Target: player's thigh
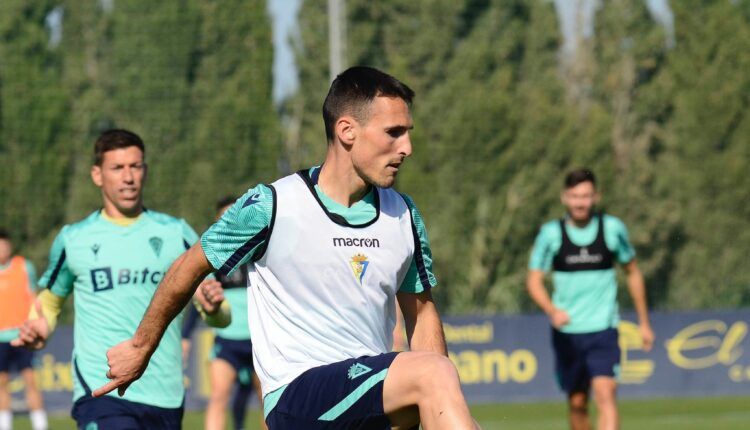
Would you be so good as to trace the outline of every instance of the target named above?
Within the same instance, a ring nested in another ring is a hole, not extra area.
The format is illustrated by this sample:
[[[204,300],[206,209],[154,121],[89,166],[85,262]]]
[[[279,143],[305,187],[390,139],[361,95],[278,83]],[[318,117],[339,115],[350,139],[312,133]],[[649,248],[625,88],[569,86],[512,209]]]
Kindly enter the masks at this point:
[[[418,418],[417,407],[419,403],[435,395],[448,393],[452,390],[459,390],[457,369],[447,357],[435,353],[414,351],[400,353],[391,365],[384,383],[383,394],[384,412],[395,422],[400,422],[402,417],[406,423],[416,413]]]
[[[233,366],[227,361],[221,358],[216,358],[211,361],[209,365],[210,381],[212,393],[211,398],[218,397],[228,398],[237,376],[237,373]]]

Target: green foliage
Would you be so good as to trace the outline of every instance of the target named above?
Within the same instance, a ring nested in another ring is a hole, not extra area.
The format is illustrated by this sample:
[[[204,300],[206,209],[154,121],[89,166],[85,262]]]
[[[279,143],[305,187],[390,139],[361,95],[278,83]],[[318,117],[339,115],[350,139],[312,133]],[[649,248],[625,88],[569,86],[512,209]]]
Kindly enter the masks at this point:
[[[50,242],[63,223],[77,220],[101,206],[101,197],[89,178],[94,140],[101,130],[112,127],[130,128],[144,138],[149,169],[145,200],[148,207],[186,218],[199,231],[214,218],[214,201],[227,194],[239,194],[255,183],[274,179],[278,169],[280,129],[271,100],[271,26],[262,0],[244,1],[187,0],[174,2],[131,1],[127,2],[63,1],[63,39],[57,47],[49,46],[45,18],[59,2],[0,1],[0,154],[2,178],[0,216],[14,235],[22,250],[43,270]]]
[[[559,55],[560,34],[553,4],[542,1],[404,1],[375,2],[348,0],[347,63],[373,65],[394,74],[416,90],[414,143],[416,150],[399,179],[399,189],[412,195],[424,214],[431,237],[437,274],[442,285],[434,294],[452,312],[533,310],[524,288],[528,252],[540,223],[563,214],[558,198],[565,170],[583,165],[592,167],[600,177],[605,209],[627,222],[647,280],[651,302],[657,307],[673,309],[750,306],[750,267],[747,262],[750,191],[748,129],[748,2],[671,2],[676,20],[676,47],[667,50],[664,30],[651,19],[642,0],[615,0],[597,11],[595,38],[583,41],[571,67]],[[324,145],[319,108],[328,81],[324,5],[306,1],[301,18],[303,44],[299,57],[303,86],[296,102],[305,107],[301,115],[303,127],[314,131],[300,134],[305,145]]]

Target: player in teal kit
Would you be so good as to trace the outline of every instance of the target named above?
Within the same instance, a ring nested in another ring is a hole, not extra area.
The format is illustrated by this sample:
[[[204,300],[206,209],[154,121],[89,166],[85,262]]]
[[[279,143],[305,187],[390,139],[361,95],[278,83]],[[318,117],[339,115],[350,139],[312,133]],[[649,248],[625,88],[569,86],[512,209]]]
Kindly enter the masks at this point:
[[[593,210],[599,199],[594,174],[586,169],[571,171],[566,177],[562,200],[567,210],[566,216],[543,225],[536,239],[531,256],[527,285],[531,297],[549,317],[553,328],[552,338],[556,357],[556,369],[560,386],[568,394],[571,428],[575,430],[589,429],[588,410],[589,391],[593,391],[599,414],[599,430],[613,430],[618,428],[616,397],[616,378],[619,366],[617,285],[614,264],[621,263],[626,273],[629,290],[638,315],[644,350],[650,350],[654,340],[648,317],[644,281],[635,259],[635,253],[630,243],[625,225],[618,218]],[[554,292],[551,300],[543,284],[544,273],[552,269]]]
[[[75,293],[74,347],[73,352],[74,407],[72,413],[80,429],[181,429],[184,393],[181,362],[180,317],[171,324],[154,353],[145,378],[132,386],[125,396],[92,397],[92,390],[107,381],[107,349],[133,334],[159,283],[172,262],[199,238],[185,221],[143,208],[142,189],[146,176],[143,142],[136,134],[123,130],[111,130],[103,133],[95,143],[95,161],[91,175],[94,183],[101,189],[104,205],[81,221],[64,227],[52,244],[49,265],[39,284],[46,289],[39,295],[43,316],[35,315],[23,325],[15,344],[41,348],[53,329],[62,303],[71,293]],[[215,313],[223,297],[214,280],[205,282],[200,292],[210,292],[213,300],[198,296],[206,312]],[[226,315],[216,312],[215,319]],[[226,319],[212,323],[229,323]]]
[[[392,190],[397,174],[412,151],[410,132],[413,126],[410,110],[413,91],[393,77],[370,67],[351,67],[334,80],[322,108],[328,146],[324,163],[249,190],[168,271],[134,337],[109,350],[111,381],[102,390],[125,389],[145,370],[151,349],[197,286],[198,278],[211,271],[230,274],[245,262],[248,267],[248,315],[252,334],[254,365],[263,389],[266,422],[271,430],[385,430],[393,427],[409,429],[421,423],[428,430],[468,430],[477,428],[463,396],[456,368],[448,358],[440,317],[430,294],[435,282],[424,223],[410,198]],[[411,352],[392,352],[396,297],[405,319]]]

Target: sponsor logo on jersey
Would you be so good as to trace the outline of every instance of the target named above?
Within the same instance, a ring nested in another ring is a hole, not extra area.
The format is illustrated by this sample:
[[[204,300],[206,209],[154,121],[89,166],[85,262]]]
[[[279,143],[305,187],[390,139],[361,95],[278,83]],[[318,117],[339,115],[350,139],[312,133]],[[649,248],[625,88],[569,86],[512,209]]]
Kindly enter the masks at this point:
[[[353,273],[356,280],[362,285],[362,280],[365,275],[367,269],[369,265],[369,262],[366,256],[362,254],[356,254],[351,258],[350,265]]]
[[[113,289],[116,281],[118,286],[127,285],[141,285],[148,284],[157,285],[161,280],[163,276],[163,272],[159,271],[153,271],[148,268],[138,269],[139,270],[122,269],[117,272],[116,279],[113,275],[111,267],[104,267],[91,270],[90,274],[94,292],[98,292]]]
[[[380,246],[379,240],[375,238],[333,238],[333,247],[356,247],[375,248],[379,248]]]
[[[359,363],[355,363],[349,368],[348,373],[348,378],[351,380],[356,379],[356,378],[372,371],[369,367]]]
[[[105,268],[99,268],[91,270],[91,280],[93,287],[94,292],[98,292],[108,290],[114,287],[112,280],[111,268],[107,267]]]
[[[97,243],[91,246],[91,249],[94,255],[95,259],[99,258],[98,257],[98,253],[101,247],[101,245]]]
[[[157,237],[151,237],[149,240],[149,244],[152,250],[153,250],[157,257],[159,257],[163,245],[163,241],[161,238]]]
[[[599,263],[604,259],[603,255],[599,254],[589,254],[587,247],[583,247],[578,255],[569,255],[565,257],[566,264],[578,264]]]

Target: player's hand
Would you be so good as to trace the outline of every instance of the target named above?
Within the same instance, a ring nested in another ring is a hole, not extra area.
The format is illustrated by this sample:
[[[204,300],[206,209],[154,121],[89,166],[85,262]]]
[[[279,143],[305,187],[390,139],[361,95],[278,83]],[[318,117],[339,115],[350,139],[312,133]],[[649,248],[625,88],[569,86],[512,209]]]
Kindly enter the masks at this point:
[[[93,392],[93,397],[100,397],[116,389],[118,390],[118,394],[121,398],[129,386],[143,375],[148,364],[150,354],[146,347],[137,347],[131,338],[113,347],[107,351],[107,361],[109,369],[106,376],[111,381]]]
[[[655,337],[653,330],[649,324],[640,324],[639,329],[642,341],[643,349],[644,351],[649,352],[652,348],[654,343]]]
[[[204,311],[209,315],[217,312],[225,298],[223,289],[219,281],[212,279],[205,279],[199,286],[196,291],[195,295]]]
[[[37,350],[44,348],[49,335],[49,325],[42,311],[41,302],[37,299],[34,304],[37,316],[37,318],[26,320],[19,329],[19,333],[17,338],[11,341],[11,345],[15,347],[24,347],[28,349]]]
[[[551,313],[549,317],[552,325],[555,329],[559,329],[570,322],[570,318],[567,312],[561,309],[555,308],[553,312]]]

